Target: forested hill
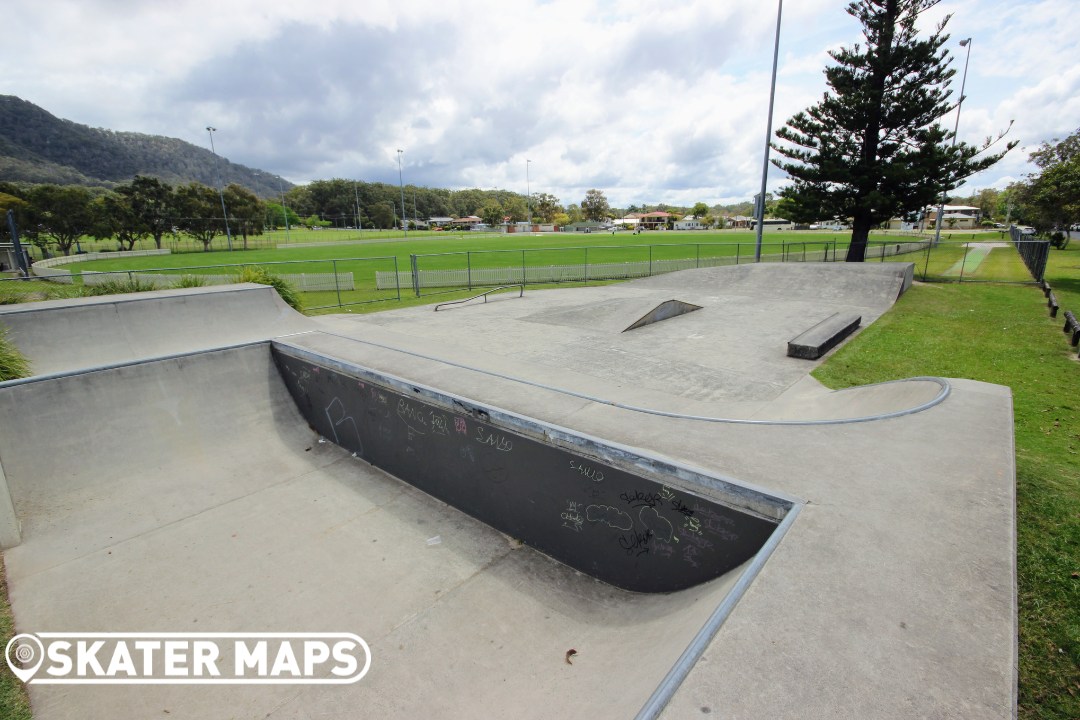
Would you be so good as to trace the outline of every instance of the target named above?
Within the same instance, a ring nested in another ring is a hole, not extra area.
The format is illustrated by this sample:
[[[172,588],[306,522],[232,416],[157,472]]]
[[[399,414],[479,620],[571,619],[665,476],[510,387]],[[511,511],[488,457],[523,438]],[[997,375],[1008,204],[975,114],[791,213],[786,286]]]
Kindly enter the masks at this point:
[[[0,96],[0,180],[16,182],[68,184],[109,187],[130,181],[137,175],[153,176],[173,184],[195,181],[216,187],[221,167],[227,182],[241,184],[265,199],[279,194],[278,178],[269,173],[215,158],[211,151],[174,138],[93,128],[58,118],[34,104],[14,96]],[[289,182],[282,181],[285,190],[293,186]]]

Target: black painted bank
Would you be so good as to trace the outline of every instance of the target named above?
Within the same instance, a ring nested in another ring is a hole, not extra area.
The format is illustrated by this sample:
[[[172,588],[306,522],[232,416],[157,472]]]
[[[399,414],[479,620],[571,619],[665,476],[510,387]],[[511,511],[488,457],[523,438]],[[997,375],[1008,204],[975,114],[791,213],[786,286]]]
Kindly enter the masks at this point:
[[[571,567],[623,589],[641,592],[672,592],[714,579],[753,557],[794,504],[724,480],[571,431],[276,341],[273,356],[289,391],[313,429],[368,462]]]

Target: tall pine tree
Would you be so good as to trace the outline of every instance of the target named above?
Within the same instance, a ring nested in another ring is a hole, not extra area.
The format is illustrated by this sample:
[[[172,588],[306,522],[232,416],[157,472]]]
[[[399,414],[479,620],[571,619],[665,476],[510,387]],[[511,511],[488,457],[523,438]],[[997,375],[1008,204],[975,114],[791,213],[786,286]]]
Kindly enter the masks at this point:
[[[942,194],[958,186],[966,178],[995,164],[1016,143],[1010,143],[999,153],[986,152],[1001,136],[980,146],[952,142],[955,136],[938,122],[957,108],[947,84],[956,72],[949,67],[949,52],[943,47],[950,37],[943,32],[949,18],[945,18],[928,38],[920,38],[915,25],[921,15],[937,4],[939,0],[859,0],[850,3],[846,11],[862,24],[865,43],[829,52],[836,65],[825,68],[828,90],[819,103],[793,117],[776,134],[779,139],[772,147],[787,160],[772,161],[795,181],[779,194],[794,201],[802,219],[852,218],[852,234],[847,261],[863,261],[870,229],[892,218],[934,204]]]

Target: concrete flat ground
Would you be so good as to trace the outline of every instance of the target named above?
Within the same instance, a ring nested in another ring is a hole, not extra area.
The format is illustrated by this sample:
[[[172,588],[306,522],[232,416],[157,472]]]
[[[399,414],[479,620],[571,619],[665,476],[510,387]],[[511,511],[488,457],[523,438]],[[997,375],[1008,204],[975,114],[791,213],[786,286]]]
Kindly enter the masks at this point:
[[[319,439],[305,424],[273,368],[267,343],[0,387],[0,454],[23,542],[4,553],[19,631],[350,631],[372,645],[372,670],[356,685],[329,687],[31,687],[35,717],[633,717],[729,591],[740,570],[705,585],[662,596],[619,591],[562,566]],[[1011,398],[1007,388],[953,379],[949,396],[921,412],[843,425],[756,425],[660,415],[624,406],[732,420],[831,420],[907,410],[940,398],[942,385],[926,380],[830,393],[807,377],[815,363],[785,357],[786,341],[835,311],[859,311],[866,326],[888,309],[905,282],[889,266],[773,265],[688,272],[602,288],[535,292],[432,312],[430,307],[305,322],[303,335],[291,324],[279,340],[706,470],[800,500],[800,514],[664,710],[663,717],[1011,717],[1015,710],[1015,559]],[[622,329],[668,298],[700,305],[704,309],[623,334]],[[228,292],[204,297],[219,314],[229,311]]]

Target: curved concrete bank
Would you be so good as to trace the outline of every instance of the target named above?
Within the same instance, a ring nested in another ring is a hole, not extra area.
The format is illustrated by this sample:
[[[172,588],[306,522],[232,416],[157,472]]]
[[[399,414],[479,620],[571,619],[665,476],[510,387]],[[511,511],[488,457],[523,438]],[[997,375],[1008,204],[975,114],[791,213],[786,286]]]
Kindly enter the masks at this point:
[[[0,306],[0,323],[8,327],[10,340],[30,359],[34,375],[45,375],[256,341],[311,329],[310,321],[284,303],[270,287],[250,283],[225,286],[172,290]]]

